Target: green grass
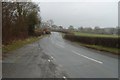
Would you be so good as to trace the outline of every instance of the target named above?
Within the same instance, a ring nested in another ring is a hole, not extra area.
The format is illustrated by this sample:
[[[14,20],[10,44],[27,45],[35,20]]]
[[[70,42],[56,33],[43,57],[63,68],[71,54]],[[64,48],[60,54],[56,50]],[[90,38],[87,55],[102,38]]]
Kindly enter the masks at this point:
[[[29,44],[33,42],[37,41],[44,36],[40,36],[42,37],[31,37],[24,40],[19,40],[15,41],[8,45],[2,45],[2,52],[5,53],[15,50],[27,44]]]
[[[75,35],[83,36],[94,37],[107,37],[114,38],[118,38],[118,35],[112,35],[102,34],[98,34],[86,33],[78,32],[74,32]]]
[[[119,51],[120,53],[120,49],[115,48],[111,48],[102,46],[95,45],[91,45],[79,43],[82,47],[83,46],[94,49],[101,51],[104,51],[112,53],[117,55],[120,54]]]

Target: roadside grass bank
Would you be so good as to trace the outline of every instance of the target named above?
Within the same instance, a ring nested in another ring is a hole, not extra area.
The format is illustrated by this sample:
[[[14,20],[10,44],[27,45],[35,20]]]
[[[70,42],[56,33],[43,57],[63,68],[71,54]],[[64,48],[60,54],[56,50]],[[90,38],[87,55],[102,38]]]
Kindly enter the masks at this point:
[[[86,44],[78,43],[79,45],[89,48],[94,49],[100,51],[109,52],[116,55],[120,55],[119,51],[120,53],[120,49],[116,48],[111,48],[102,46],[94,45],[90,45]]]
[[[24,45],[32,43],[37,41],[46,36],[47,35],[41,35],[43,36],[35,37],[30,37],[26,39],[22,40],[13,41],[11,44],[7,45],[2,45],[2,53],[7,53],[11,51],[15,50],[24,46]]]
[[[74,34],[70,35],[72,34],[66,34],[62,35],[63,37],[64,38],[71,41],[76,43],[82,46],[89,48],[96,49],[96,50],[109,52],[117,55],[120,55],[119,41],[118,43],[119,40],[120,42],[120,37],[113,37],[112,35],[108,36],[106,35],[104,36],[103,34],[103,38],[101,34],[98,38],[98,36],[93,36],[90,34],[86,33],[86,36],[84,33],[79,35]],[[94,34],[97,35],[99,34]]]

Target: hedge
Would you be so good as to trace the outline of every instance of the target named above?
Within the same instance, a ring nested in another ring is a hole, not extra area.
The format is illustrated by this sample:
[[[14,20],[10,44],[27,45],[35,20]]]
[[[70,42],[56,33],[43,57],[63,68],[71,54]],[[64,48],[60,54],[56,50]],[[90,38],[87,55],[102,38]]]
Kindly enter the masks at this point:
[[[120,48],[120,41],[119,43],[120,39],[120,38],[116,38],[104,37],[92,37],[84,36],[80,36],[69,34],[67,34],[63,37],[66,39],[73,41],[81,42],[81,43],[93,45],[98,45],[108,47],[116,48]]]

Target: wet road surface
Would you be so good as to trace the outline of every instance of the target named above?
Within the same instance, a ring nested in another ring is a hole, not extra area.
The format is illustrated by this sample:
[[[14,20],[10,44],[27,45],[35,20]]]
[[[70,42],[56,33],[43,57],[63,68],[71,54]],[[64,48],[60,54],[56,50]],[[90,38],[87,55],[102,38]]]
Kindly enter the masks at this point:
[[[94,50],[83,47],[76,44],[74,44],[70,42],[63,39],[61,34],[59,33],[53,32],[51,36],[50,34],[50,37],[47,37],[41,40],[40,43],[43,50],[46,54],[53,56],[53,57],[57,64],[63,66],[64,70],[66,70],[69,74],[71,78],[118,78],[118,57],[114,55],[107,53]]]
[[[39,45],[40,40],[36,42],[31,44],[26,45],[23,47],[14,51],[7,53],[5,58],[3,59],[2,66],[2,77],[5,78],[61,78],[68,77],[67,73],[64,71],[62,69],[59,65],[56,65],[52,57],[48,55],[46,55],[40,47],[40,43]]]
[[[63,39],[61,34],[56,32],[52,32],[52,34],[32,44],[31,44],[24,46],[24,47],[12,52],[11,55],[9,52],[9,57],[3,60],[3,77],[20,77],[39,78],[46,78],[56,77],[63,78],[69,75],[70,78],[117,78],[118,76],[118,61],[117,56],[103,52],[98,51],[86,48],[73,43]],[[67,75],[66,73],[67,71]]]

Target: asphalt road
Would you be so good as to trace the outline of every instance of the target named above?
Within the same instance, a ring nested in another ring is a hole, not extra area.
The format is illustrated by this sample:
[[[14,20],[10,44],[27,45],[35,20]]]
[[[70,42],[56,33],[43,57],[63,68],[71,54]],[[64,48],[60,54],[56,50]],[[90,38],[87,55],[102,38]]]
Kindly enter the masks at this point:
[[[118,76],[118,61],[117,56],[107,53],[94,50],[83,47],[68,41],[63,39],[61,34],[56,32],[52,32],[52,34],[32,44],[27,45],[17,50],[7,54],[10,57],[6,57],[3,61],[3,73],[2,73],[4,78],[16,78],[14,77],[21,78],[61,78],[65,78],[69,76],[71,78],[117,78]]]
[[[46,55],[43,51],[41,47],[40,49],[40,40],[38,41],[34,43],[23,46],[23,47],[11,52],[7,53],[4,53],[7,55],[3,55],[6,57],[3,58],[2,65],[2,78],[64,78],[68,77],[67,73],[61,69],[63,68],[56,64],[55,63],[52,57],[48,55]]]
[[[86,48],[70,42],[63,39],[61,34],[59,33],[53,32],[50,36],[45,38],[40,41],[40,45],[44,52],[49,55],[53,57],[53,58],[56,62],[58,64],[63,67],[64,70],[68,72],[69,76],[72,78],[118,78],[118,56],[113,55],[108,53],[98,51]]]

